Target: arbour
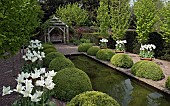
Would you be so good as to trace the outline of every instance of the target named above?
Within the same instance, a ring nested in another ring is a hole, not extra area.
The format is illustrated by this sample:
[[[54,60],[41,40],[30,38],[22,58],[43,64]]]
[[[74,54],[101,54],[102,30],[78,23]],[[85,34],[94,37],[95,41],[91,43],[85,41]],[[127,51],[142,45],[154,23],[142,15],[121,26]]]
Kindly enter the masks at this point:
[[[69,40],[69,29],[68,25],[63,22],[58,18],[54,15],[53,16],[49,21],[48,19],[48,24],[47,22],[48,26],[46,30],[46,34],[47,33],[45,36],[45,41],[46,43],[48,39],[48,42],[52,41],[50,35],[51,32],[56,28],[60,29],[63,33],[63,42],[66,43],[67,42],[68,44]],[[54,41],[61,41],[62,43],[62,39],[61,38],[53,40]]]

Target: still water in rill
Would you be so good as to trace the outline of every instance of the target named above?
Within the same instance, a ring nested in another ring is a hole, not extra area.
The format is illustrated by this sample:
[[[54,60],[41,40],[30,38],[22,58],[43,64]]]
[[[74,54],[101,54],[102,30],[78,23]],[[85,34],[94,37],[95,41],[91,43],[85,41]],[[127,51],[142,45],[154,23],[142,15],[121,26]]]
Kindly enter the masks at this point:
[[[104,92],[110,95],[111,96],[121,104],[121,106],[170,106],[170,99],[169,95],[162,94],[162,93],[157,90],[156,90],[138,82],[134,80],[129,78],[121,73],[107,66],[92,59],[88,57],[83,55],[78,55],[80,56],[71,56],[70,58],[77,68],[78,68],[86,72],[90,78],[92,83],[93,89],[95,90]]]

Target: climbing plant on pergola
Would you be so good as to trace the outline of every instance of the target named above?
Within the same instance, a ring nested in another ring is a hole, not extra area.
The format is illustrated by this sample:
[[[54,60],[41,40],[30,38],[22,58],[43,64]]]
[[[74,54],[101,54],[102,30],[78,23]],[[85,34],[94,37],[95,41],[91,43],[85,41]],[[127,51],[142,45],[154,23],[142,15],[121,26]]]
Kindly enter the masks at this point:
[[[69,41],[69,29],[68,25],[61,21],[59,18],[55,17],[55,16],[54,14],[52,18],[48,20],[48,26],[46,27],[45,42],[50,42],[51,41],[51,37],[50,33],[56,28],[60,29],[63,33],[63,40],[64,43],[68,43]],[[54,41],[62,41],[61,39],[57,39]]]

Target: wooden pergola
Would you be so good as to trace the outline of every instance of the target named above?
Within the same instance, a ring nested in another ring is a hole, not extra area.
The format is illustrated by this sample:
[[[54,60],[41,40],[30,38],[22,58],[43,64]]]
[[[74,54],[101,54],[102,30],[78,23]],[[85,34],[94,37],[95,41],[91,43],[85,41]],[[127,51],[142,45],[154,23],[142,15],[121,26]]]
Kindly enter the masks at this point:
[[[52,41],[58,41],[62,42],[62,39],[64,44],[65,44],[69,42],[69,29],[68,25],[61,21],[59,18],[55,17],[55,15],[52,15],[54,16],[50,19],[49,24],[51,26],[48,27],[47,34],[45,37],[45,42],[47,42],[47,39],[49,43],[51,41],[51,37],[50,33],[56,28],[60,29],[63,33],[63,38],[61,39],[55,39]]]

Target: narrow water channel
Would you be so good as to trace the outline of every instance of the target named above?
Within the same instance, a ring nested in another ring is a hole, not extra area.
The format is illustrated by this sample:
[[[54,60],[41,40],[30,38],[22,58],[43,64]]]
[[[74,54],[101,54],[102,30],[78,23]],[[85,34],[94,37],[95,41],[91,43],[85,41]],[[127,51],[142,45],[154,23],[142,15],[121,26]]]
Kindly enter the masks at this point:
[[[78,55],[80,56],[71,56],[70,58],[77,68],[78,68],[86,72],[90,78],[92,83],[93,89],[95,90],[104,92],[110,95],[111,96],[121,104],[121,106],[170,106],[170,99],[169,95],[164,94],[157,90],[149,87],[139,82],[134,80],[127,76],[107,66],[92,59],[88,57],[83,55]]]

